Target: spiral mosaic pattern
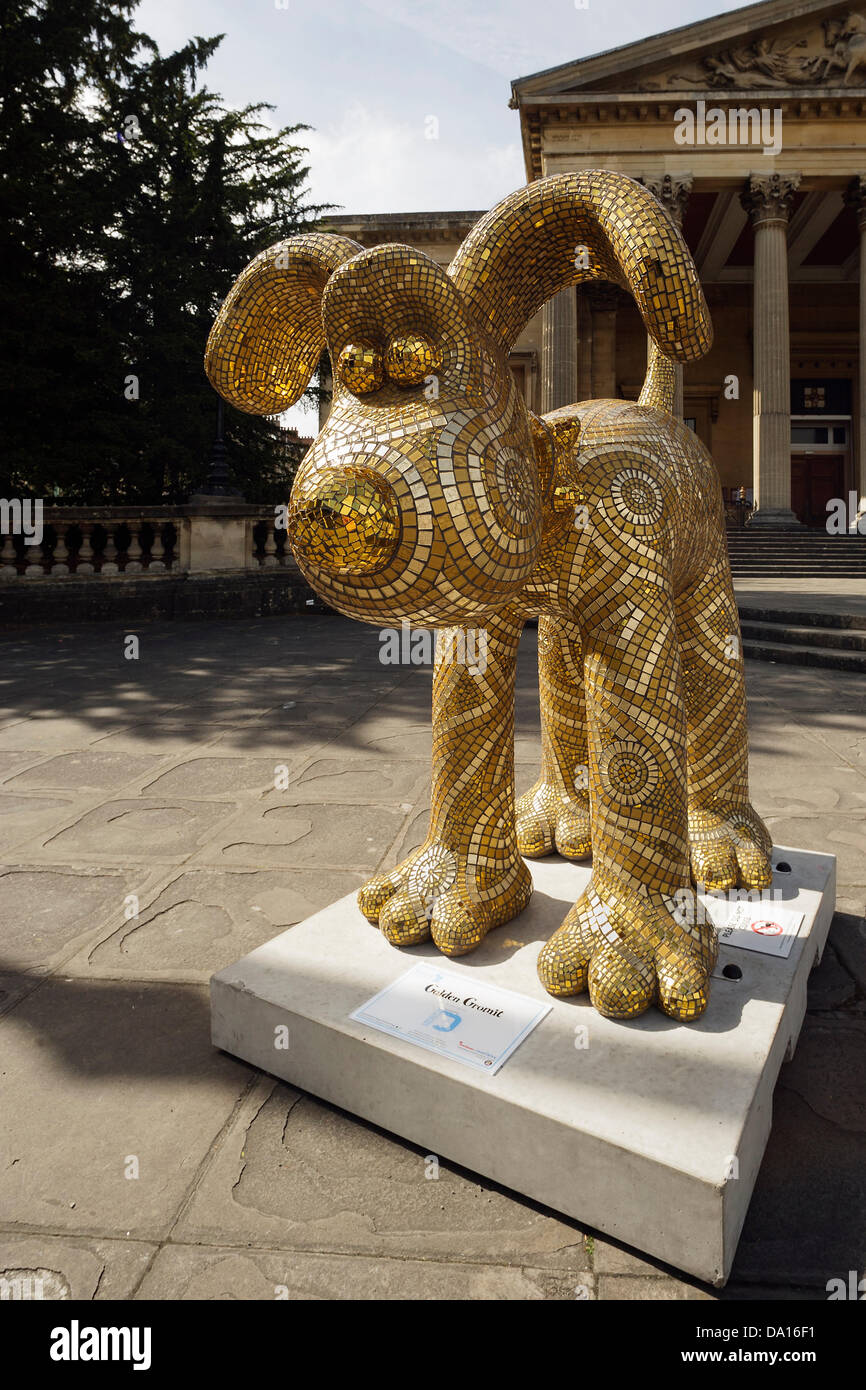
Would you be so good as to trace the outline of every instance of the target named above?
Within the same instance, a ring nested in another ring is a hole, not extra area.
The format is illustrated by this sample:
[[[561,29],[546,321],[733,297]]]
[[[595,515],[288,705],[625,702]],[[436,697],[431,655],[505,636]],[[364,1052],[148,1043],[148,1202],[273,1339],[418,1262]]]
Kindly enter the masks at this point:
[[[713,333],[700,285],[684,239],[648,189],[615,172],[590,170],[536,181],[502,201],[476,225],[446,272],[410,246],[388,245],[365,250],[344,238],[308,233],[264,252],[238,277],[212,329],[205,362],[214,387],[241,410],[275,414],[301,395],[327,343],[336,379],[330,416],[296,476],[289,508],[289,538],[300,567],[319,595],[341,612],[378,625],[406,620],[435,626],[456,639],[438,643],[433,688],[432,810],[426,839],[397,867],[370,880],[359,893],[360,909],[396,947],[432,939],[445,955],[460,955],[522,910],[532,889],[523,854],[594,858],[591,885],[538,955],[541,981],[558,996],[586,990],[601,1013],[630,1019],[654,1003],[674,1019],[693,1020],[706,1008],[716,943],[710,928],[676,922],[668,907],[691,874],[712,886],[765,886],[770,838],[749,804],[743,676],[718,479],[698,437],[672,418],[673,361],[695,361],[708,350]],[[587,402],[538,419],[526,410],[508,366],[508,354],[529,318],[560,289],[587,279],[609,280],[632,292],[654,346],[639,403]],[[514,660],[526,618],[538,617],[543,763],[535,787],[514,802]],[[468,662],[459,654],[478,651],[481,628],[486,660]],[[588,248],[586,263],[574,264],[577,245]]]

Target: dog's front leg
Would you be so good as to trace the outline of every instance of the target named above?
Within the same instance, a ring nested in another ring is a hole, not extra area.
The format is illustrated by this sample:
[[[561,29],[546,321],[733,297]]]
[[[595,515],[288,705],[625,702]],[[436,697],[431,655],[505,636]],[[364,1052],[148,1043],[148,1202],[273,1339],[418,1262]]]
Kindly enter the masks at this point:
[[[428,833],[422,845],[389,874],[374,877],[359,892],[360,909],[396,945],[413,945],[431,936],[446,955],[461,955],[477,946],[489,930],[510,920],[526,906],[531,893],[531,877],[516,847],[513,730],[515,663],[523,620],[507,612],[488,620],[484,629],[451,628],[439,632],[433,686],[432,804]]]
[[[590,793],[593,834],[593,873],[586,891],[539,955],[539,974],[547,990],[558,995],[576,994],[588,988],[593,1004],[604,1015],[620,1018],[636,1016],[656,1001],[669,1016],[684,1020],[697,1017],[707,1005],[709,974],[717,951],[712,926],[695,925],[694,914],[681,913],[689,893],[686,775],[686,723],[674,606],[663,565],[644,560],[606,571],[603,587],[584,596],[585,695],[589,728]]]

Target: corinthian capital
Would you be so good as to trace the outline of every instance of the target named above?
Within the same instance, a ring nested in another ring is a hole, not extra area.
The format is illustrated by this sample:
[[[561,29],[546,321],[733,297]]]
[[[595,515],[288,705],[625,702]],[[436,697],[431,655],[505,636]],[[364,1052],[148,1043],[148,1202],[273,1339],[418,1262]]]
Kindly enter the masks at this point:
[[[741,202],[756,227],[770,223],[787,223],[794,194],[799,187],[800,175],[795,173],[784,174],[774,173],[766,175],[756,174],[750,175],[746,188],[741,194]]]
[[[674,175],[668,173],[660,176],[642,176],[639,180],[662,204],[671,219],[677,227],[681,228],[693,183],[692,174]]]

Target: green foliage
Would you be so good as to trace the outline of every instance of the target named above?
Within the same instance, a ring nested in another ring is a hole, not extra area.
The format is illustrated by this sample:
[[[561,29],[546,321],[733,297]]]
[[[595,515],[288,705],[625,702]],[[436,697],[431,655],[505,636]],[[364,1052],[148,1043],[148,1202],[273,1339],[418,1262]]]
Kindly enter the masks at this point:
[[[304,228],[321,210],[302,201],[307,170],[295,138],[305,127],[270,128],[265,104],[230,111],[202,82],[202,73],[222,38],[195,38],[168,57],[133,27],[131,0],[0,0],[0,405],[6,425],[0,483],[2,495],[41,495],[72,503],[179,501],[205,480],[216,423],[216,398],[201,367],[204,345],[215,311],[239,271],[262,247]],[[279,426],[226,408],[226,445],[235,481],[250,500],[283,499],[292,461]]]

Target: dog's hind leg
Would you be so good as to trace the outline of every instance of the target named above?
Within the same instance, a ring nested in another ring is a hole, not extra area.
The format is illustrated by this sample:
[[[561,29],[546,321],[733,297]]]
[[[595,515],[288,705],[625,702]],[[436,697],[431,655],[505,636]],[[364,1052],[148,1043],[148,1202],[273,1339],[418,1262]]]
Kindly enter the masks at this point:
[[[739,623],[722,533],[716,560],[701,580],[677,599],[676,606],[687,723],[688,811],[691,866],[694,882],[722,891],[739,886],[755,890],[769,887],[772,880],[770,863],[771,837],[749,801],[745,681]]]
[[[520,852],[527,857],[540,857],[556,851],[570,859],[583,859],[591,853],[587,736],[583,687],[583,659],[579,626],[564,619],[541,616],[538,625],[538,653],[542,748],[541,772],[537,781],[517,802],[517,836]]]

